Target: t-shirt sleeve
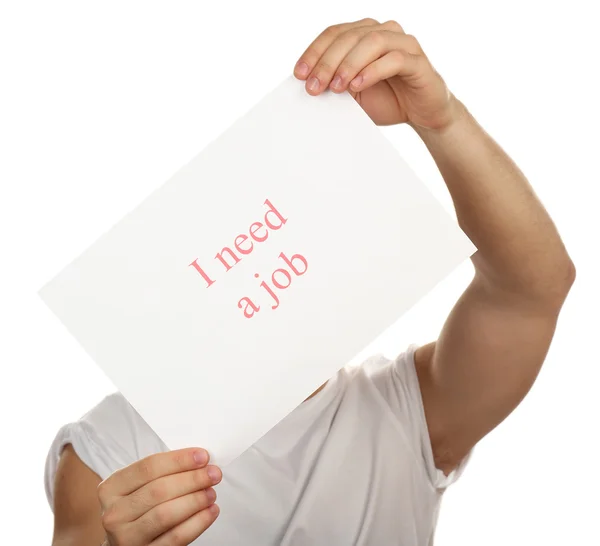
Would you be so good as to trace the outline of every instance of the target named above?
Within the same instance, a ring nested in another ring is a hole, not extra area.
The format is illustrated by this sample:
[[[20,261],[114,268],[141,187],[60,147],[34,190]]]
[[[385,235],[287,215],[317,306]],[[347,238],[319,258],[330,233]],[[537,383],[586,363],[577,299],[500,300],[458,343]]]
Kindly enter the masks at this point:
[[[418,345],[411,345],[392,361],[380,356],[372,362],[372,380],[378,388],[393,412],[401,422],[401,426],[416,456],[422,460],[432,485],[437,489],[443,490],[455,483],[462,474],[471,457],[473,450],[468,453],[454,470],[447,477],[442,470],[436,467],[425,414],[423,401],[415,366],[414,355]]]
[[[137,412],[120,393],[113,393],[105,398],[78,420],[64,425],[58,431],[50,447],[46,460],[44,478],[46,495],[51,508],[53,508],[54,490],[54,482],[59,460],[63,449],[66,445],[71,444],[78,457],[103,480],[119,469],[149,455],[167,450],[166,446]]]

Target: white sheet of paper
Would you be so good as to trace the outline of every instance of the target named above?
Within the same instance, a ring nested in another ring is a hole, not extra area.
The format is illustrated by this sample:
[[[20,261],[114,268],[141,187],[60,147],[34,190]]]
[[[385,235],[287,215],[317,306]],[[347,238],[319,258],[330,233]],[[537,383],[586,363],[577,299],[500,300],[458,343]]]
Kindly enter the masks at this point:
[[[463,261],[476,249],[351,96],[328,93],[316,98],[307,95],[302,84],[291,76],[42,288],[40,296],[170,449],[199,446],[207,448],[216,464],[226,465],[261,437]],[[252,308],[237,303],[245,296],[261,309],[248,319]],[[239,260],[237,264],[227,250],[221,254],[229,269],[215,256],[228,246]],[[266,216],[273,229],[264,225],[269,202],[276,211]],[[263,280],[276,296],[279,304],[264,287]],[[193,262],[205,272],[205,280]]]

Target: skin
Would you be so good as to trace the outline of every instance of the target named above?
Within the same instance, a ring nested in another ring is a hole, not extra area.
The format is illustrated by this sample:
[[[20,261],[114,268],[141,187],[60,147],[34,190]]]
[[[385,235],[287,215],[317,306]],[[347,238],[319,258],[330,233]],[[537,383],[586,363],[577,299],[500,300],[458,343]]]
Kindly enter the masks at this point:
[[[476,121],[464,105],[449,90],[414,36],[407,35],[397,22],[368,19],[329,27],[310,44],[293,70],[310,95],[349,92],[377,125],[408,124],[425,143],[442,175],[453,200],[459,224],[479,249],[472,258],[475,271],[473,280],[452,309],[437,340],[416,350],[415,361],[436,465],[448,475],[476,443],[505,419],[530,390],[548,351],[560,310],[575,279],[575,269],[556,229],[522,172]],[[187,545],[203,533],[219,516],[211,486],[221,479],[218,468],[216,482],[208,476],[208,461],[197,463],[192,455],[205,451],[195,448],[154,455],[120,470],[102,482],[68,446],[63,452],[55,486],[55,546],[69,546],[81,543],[136,546]]]

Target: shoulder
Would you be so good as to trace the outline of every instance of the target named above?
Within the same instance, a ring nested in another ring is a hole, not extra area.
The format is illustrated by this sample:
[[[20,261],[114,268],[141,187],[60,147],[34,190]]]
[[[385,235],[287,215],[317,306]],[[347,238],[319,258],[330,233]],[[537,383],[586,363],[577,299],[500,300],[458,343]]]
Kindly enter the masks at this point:
[[[164,451],[166,447],[157,435],[121,393],[117,392],[107,396],[72,425],[83,430],[91,446],[98,448],[103,445],[106,449],[100,451],[110,451],[116,465],[125,466],[155,452]],[[110,468],[111,472],[117,468]]]
[[[354,375],[354,380],[363,382],[375,387],[388,403],[401,404],[420,405],[421,401],[417,368],[417,355],[421,355],[422,349],[418,345],[412,344],[393,358],[380,353],[373,355],[361,363]]]
[[[81,461],[102,479],[105,479],[117,470],[149,455],[167,450],[166,446],[124,397],[121,393],[113,393],[103,399],[77,420],[62,426],[58,431],[51,445],[47,456],[45,468],[45,484],[48,500],[52,506],[54,490],[54,481],[61,455],[65,446],[70,445]]]
[[[431,357],[435,343],[420,346],[413,344],[392,359],[381,354],[373,356],[362,363],[352,381],[360,382],[363,396],[375,395],[383,400],[388,411],[392,414],[410,449],[417,455],[428,472],[432,485],[440,490],[446,488],[459,477],[469,457],[467,457],[451,469],[439,463],[440,457],[432,440],[426,415],[426,401],[428,397],[428,376]]]

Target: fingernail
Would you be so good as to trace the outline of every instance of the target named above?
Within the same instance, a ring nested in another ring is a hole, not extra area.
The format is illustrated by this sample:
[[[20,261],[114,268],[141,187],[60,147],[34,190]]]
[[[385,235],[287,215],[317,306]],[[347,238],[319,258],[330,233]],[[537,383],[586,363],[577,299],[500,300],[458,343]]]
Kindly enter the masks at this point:
[[[359,87],[361,84],[363,80],[363,76],[361,75],[358,76],[352,80],[350,85],[353,87]]]
[[[197,464],[201,465],[205,464],[208,460],[208,455],[206,451],[204,450],[199,450],[194,453],[193,458],[194,456],[194,460]]]
[[[207,499],[210,503],[214,502],[216,499],[216,492],[213,488],[209,488],[205,490],[205,491]]]
[[[297,63],[296,68],[296,72],[298,76],[303,77],[307,76],[309,72],[309,68],[307,64],[306,63],[301,61]]]
[[[207,469],[207,473],[213,484],[214,483],[215,484],[219,482],[221,478],[221,473],[218,468],[212,466]]]
[[[342,80],[340,76],[336,76],[333,80],[331,86],[335,89],[339,88],[341,85]]]
[[[308,90],[313,92],[318,90],[320,84],[318,79],[315,77],[313,77],[309,80],[307,88]]]
[[[219,514],[220,510],[218,506],[219,505],[213,504],[207,509],[211,514],[212,515],[216,517]]]

